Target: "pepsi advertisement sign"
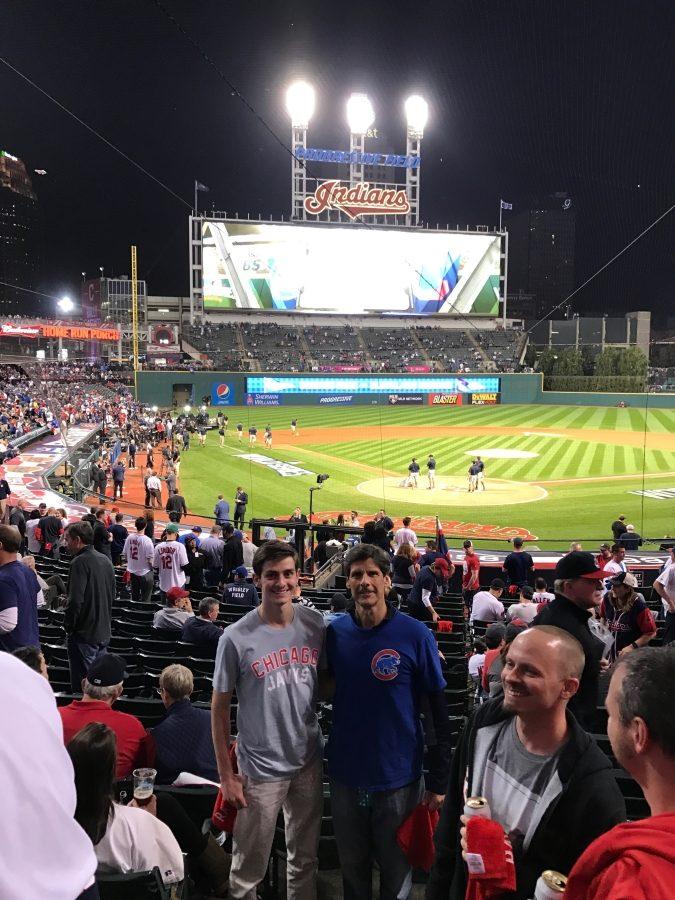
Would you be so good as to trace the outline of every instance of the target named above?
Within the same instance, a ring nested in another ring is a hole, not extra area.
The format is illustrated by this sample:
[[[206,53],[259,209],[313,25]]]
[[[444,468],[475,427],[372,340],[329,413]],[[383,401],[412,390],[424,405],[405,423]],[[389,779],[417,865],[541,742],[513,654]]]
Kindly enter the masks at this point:
[[[213,383],[211,390],[211,401],[213,406],[228,406],[234,404],[234,386],[229,383]]]

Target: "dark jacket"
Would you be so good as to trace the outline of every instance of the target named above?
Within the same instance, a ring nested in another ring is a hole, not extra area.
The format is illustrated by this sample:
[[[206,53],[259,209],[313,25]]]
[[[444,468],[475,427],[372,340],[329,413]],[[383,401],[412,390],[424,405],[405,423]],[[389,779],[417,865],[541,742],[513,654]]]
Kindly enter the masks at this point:
[[[163,721],[149,732],[154,740],[155,752],[154,764],[158,773],[157,779],[159,783],[172,783],[181,771],[185,771],[219,783],[219,779],[212,739],[210,714],[208,710],[194,707],[187,698],[174,702],[169,708]]]
[[[216,651],[219,640],[223,633],[223,629],[211,622],[198,616],[189,619],[183,624],[181,640],[199,646],[199,653],[204,655],[207,658],[215,658]]]
[[[568,711],[570,737],[561,752],[557,772],[547,788],[548,797],[542,798],[540,819],[517,866],[517,891],[502,896],[524,900],[533,896],[536,880],[546,868],[568,873],[579,856],[593,840],[626,819],[625,803],[614,776],[609,760]],[[463,814],[465,778],[469,796],[476,791],[472,786],[480,783],[487,753],[496,735],[498,724],[511,717],[503,708],[503,700],[490,700],[479,707],[467,724],[453,757],[448,788],[435,834],[436,858],[426,889],[426,900],[465,900],[468,871],[461,857],[459,817]]]
[[[17,528],[24,539],[26,532],[26,521],[24,512],[20,507],[16,506],[12,510],[9,517],[9,524]]]
[[[73,558],[70,567],[68,589],[68,600],[65,610],[64,626],[67,633],[75,637],[82,642],[91,644],[106,643],[111,639],[111,613],[115,592],[115,574],[110,558],[96,551],[92,546],[87,546]]]
[[[93,544],[94,548],[97,552],[101,553],[110,558],[112,554],[111,543],[108,530],[101,520],[96,520],[93,529]]]
[[[242,541],[238,538],[232,536],[224,542],[223,555],[222,581],[226,582],[230,580],[230,573],[236,568],[243,565],[243,552]]]
[[[569,708],[581,725],[591,732],[596,730],[594,726],[598,701],[599,689],[600,661],[604,648],[602,644],[590,631],[588,625],[590,613],[578,607],[564,596],[556,594],[555,599],[545,606],[532,622],[531,627],[539,625],[551,625],[559,627],[579,640],[584,651],[585,663],[578,692],[569,703]]]
[[[181,516],[188,515],[188,513],[184,497],[179,494],[173,494],[168,498],[165,509],[168,513],[175,512]]]

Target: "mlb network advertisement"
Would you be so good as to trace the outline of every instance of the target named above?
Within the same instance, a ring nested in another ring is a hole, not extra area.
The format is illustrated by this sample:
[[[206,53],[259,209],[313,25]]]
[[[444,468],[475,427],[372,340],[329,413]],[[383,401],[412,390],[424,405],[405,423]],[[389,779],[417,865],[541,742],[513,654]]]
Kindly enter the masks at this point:
[[[500,403],[500,379],[496,377],[423,376],[403,378],[395,376],[360,376],[342,377],[261,375],[247,378],[245,404],[249,406],[279,406],[308,401],[321,406],[332,407],[370,404],[395,406],[430,405],[439,408],[478,405],[494,405]]]
[[[232,309],[290,310],[347,315],[371,312],[426,315],[497,315],[499,306],[500,238],[490,234],[462,234],[422,231],[418,233],[386,229],[366,229],[355,226],[321,226],[205,220],[202,227],[203,255],[203,290],[205,310]]]

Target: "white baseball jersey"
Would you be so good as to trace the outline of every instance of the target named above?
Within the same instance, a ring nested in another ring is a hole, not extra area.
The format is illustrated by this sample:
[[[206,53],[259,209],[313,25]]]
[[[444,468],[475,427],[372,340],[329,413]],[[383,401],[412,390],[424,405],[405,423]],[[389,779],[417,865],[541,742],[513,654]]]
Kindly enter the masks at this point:
[[[188,564],[187,552],[183,544],[176,540],[159,543],[155,549],[153,566],[158,569],[160,590],[166,592],[172,587],[183,587],[186,581],[186,576],[181,567]]]
[[[125,541],[123,549],[123,554],[127,561],[127,569],[130,573],[138,575],[143,575],[152,570],[154,559],[154,546],[150,538],[146,535],[142,533],[140,534],[129,534]]]

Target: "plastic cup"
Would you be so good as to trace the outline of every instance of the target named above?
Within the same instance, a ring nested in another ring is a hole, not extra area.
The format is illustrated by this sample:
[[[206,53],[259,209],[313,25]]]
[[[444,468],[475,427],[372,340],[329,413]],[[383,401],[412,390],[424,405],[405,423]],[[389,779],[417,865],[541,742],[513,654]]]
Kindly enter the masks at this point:
[[[140,768],[133,771],[133,781],[134,787],[133,789],[134,799],[139,806],[144,806],[148,804],[154,792],[154,784],[157,774],[157,770],[150,768]]]

